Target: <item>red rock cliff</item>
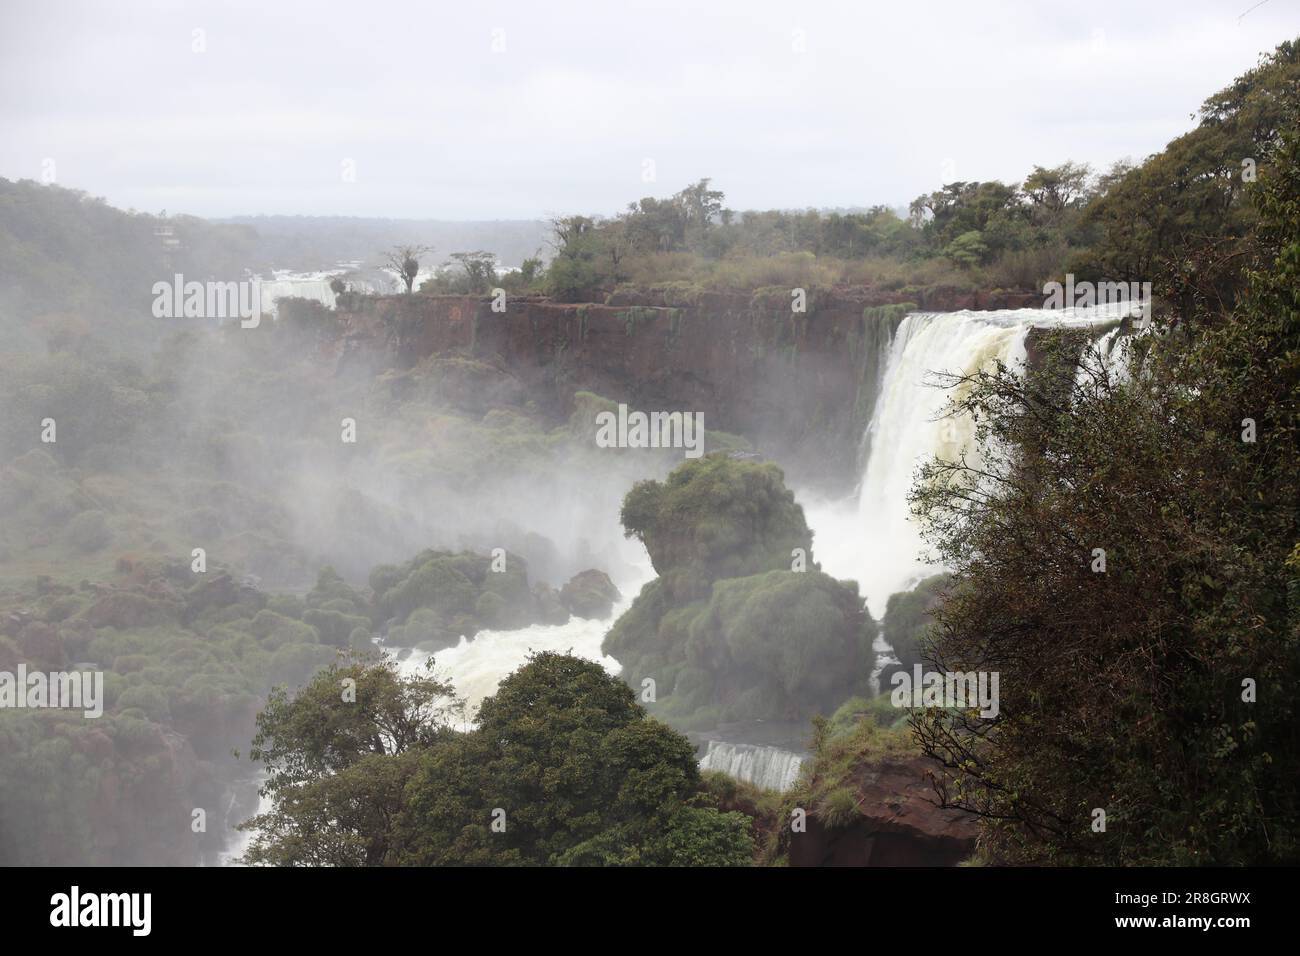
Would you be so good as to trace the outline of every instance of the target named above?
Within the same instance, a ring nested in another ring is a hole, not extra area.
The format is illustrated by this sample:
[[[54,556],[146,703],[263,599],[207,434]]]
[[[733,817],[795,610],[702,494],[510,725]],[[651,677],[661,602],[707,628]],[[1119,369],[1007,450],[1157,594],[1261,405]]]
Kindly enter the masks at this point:
[[[493,312],[491,297],[411,295],[343,298],[339,313],[348,348],[387,348],[395,365],[407,368],[436,353],[458,352],[501,367],[517,378],[542,410],[558,420],[568,414],[574,392],[586,389],[639,410],[703,412],[706,429],[743,434],[763,453],[780,461],[795,478],[833,488],[854,481],[859,443],[869,416],[881,363],[891,332],[909,308],[997,308],[1024,305],[1026,296],[996,296],[931,290],[920,303],[904,304],[902,294],[857,288],[809,298],[806,313],[793,313],[789,291],[777,289],[745,294],[697,293],[677,299],[660,294],[632,304],[615,295],[605,304],[564,304],[533,296],[508,297],[504,312]]]

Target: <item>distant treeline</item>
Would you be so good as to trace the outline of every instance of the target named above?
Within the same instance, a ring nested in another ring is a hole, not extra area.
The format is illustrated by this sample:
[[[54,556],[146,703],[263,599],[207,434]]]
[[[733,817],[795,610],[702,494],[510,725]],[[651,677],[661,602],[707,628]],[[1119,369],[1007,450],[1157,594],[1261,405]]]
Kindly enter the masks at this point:
[[[1197,126],[1137,166],[1123,160],[1100,172],[1070,161],[1054,167],[1032,166],[1022,183],[954,182],[913,200],[905,215],[883,204],[860,211],[732,211],[708,178],[665,198],[643,197],[614,217],[571,215],[553,219],[462,223],[334,217],[246,216],[224,221],[123,212],[78,191],[0,179],[0,260],[16,280],[0,286],[0,323],[18,344],[89,335],[86,315],[107,312],[128,321],[145,317],[152,282],[177,270],[200,279],[238,277],[244,269],[321,269],[347,259],[378,267],[393,246],[421,249],[421,269],[451,266],[423,288],[426,292],[484,293],[500,282],[513,292],[543,292],[565,301],[602,301],[614,288],[684,282],[700,288],[747,291],[766,286],[874,285],[898,290],[948,285],[966,289],[1034,289],[1069,272],[1092,281],[1152,281],[1159,296],[1185,313],[1204,303],[1230,304],[1238,293],[1239,261],[1247,253],[1256,215],[1242,197],[1285,127],[1300,81],[1300,47],[1288,40],[1201,107]],[[1190,267],[1161,273],[1173,261]]]
[[[725,195],[706,178],[666,199],[643,198],[616,217],[565,216],[552,221],[554,258],[538,286],[561,299],[589,300],[616,286],[685,281],[709,288],[751,289],[765,285],[879,284],[894,287],[946,283],[978,288],[1035,288],[1070,271],[1083,280],[1151,281],[1184,312],[1205,301],[1230,302],[1237,291],[1236,267],[1256,219],[1243,194],[1286,128],[1300,82],[1300,47],[1289,40],[1200,107],[1198,126],[1137,166],[1124,160],[1099,173],[1072,161],[1053,167],[1033,166],[1022,183],[954,182],[912,201],[906,217],[883,205],[858,213],[769,211],[736,213],[725,206]],[[1194,268],[1156,275],[1162,263],[1184,262],[1195,256]]]

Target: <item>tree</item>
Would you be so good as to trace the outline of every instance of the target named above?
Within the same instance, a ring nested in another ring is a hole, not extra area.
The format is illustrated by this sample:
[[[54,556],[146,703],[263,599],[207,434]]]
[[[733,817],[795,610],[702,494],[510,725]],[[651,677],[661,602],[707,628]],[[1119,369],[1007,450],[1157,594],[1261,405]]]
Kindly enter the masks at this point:
[[[979,231],[972,230],[961,234],[952,240],[944,249],[944,255],[965,268],[970,268],[982,262],[987,254],[987,247]]]
[[[1019,201],[1019,194],[1015,187],[995,182],[954,182],[927,196],[918,197],[909,205],[912,223],[923,232],[934,248],[945,251],[956,240],[974,232],[988,238],[992,233],[990,226],[1002,219],[1023,217],[1024,211]],[[988,252],[996,252],[997,248],[989,247]],[[969,245],[973,240],[963,239]]]
[[[390,659],[351,658],[335,663],[319,673],[292,699],[283,688],[275,688],[257,719],[257,730],[250,756],[265,765],[267,776],[262,792],[272,798],[272,809],[240,826],[255,831],[246,861],[276,865],[379,865],[394,852],[393,825],[402,804],[403,789],[414,768],[413,755],[449,738],[453,721],[462,715],[451,686],[434,678],[431,673],[404,678]]]
[[[1103,194],[1087,206],[1086,219],[1098,233],[1090,248],[1075,257],[1069,268],[1081,278],[1097,281],[1151,281],[1157,297],[1170,303],[1184,318],[1203,310],[1228,311],[1242,290],[1256,216],[1254,205],[1243,200],[1251,179],[1264,176],[1263,168],[1300,107],[1300,42],[1288,40],[1222,91],[1208,98],[1200,109],[1198,125],[1116,181],[1108,182]]]
[[[329,284],[331,291],[334,295],[336,304],[338,303],[339,298],[345,294],[347,290],[347,283],[342,279],[338,277],[334,277]]]
[[[694,748],[684,736],[645,715],[628,686],[595,663],[560,654],[540,653],[508,678],[479,709],[479,730],[464,742],[465,750],[447,749],[432,753],[409,785],[411,802],[402,824],[409,835],[401,862],[417,865],[435,865],[462,861],[564,865],[748,865],[754,846],[746,817],[704,806]],[[504,811],[504,831],[490,829],[495,810]]]
[[[414,282],[418,275],[420,266],[420,258],[433,251],[431,247],[420,245],[399,245],[386,254],[385,263],[387,267],[396,273],[405,285],[408,295],[412,292]]]
[[[1259,264],[1234,280],[1247,291],[1230,317],[1202,302],[1180,327],[1133,339],[1125,373],[1118,376],[1092,354],[1077,372],[1078,347],[1061,334],[1044,341],[1037,370],[1023,377],[1005,368],[955,379],[954,410],[976,417],[978,449],[969,459],[926,465],[913,495],[914,507],[956,579],[944,604],[933,612],[937,627],[927,658],[938,671],[998,671],[1001,685],[1000,714],[988,721],[971,712],[925,711],[912,724],[925,751],[959,775],[945,799],[983,817],[983,846],[1000,862],[1243,865],[1300,860],[1300,736],[1292,690],[1300,676],[1300,458],[1296,458],[1300,357],[1300,138],[1275,151],[1254,192]],[[1105,832],[1094,830],[1097,809],[1105,813]]]
[[[449,687],[427,674],[404,677],[388,659],[355,660],[320,673],[295,698],[277,690],[260,716],[252,755],[269,769],[264,791],[274,808],[243,825],[257,831],[246,861],[279,865],[684,865],[746,865],[754,849],[748,818],[706,804],[692,743],[665,725],[646,717],[628,687],[595,663],[560,654],[541,653],[511,675],[480,705],[477,729],[457,731],[452,724],[463,717]],[[348,700],[343,680],[355,680],[355,700]]]
[[[1078,202],[1085,196],[1091,171],[1087,165],[1067,162],[1057,167],[1047,168],[1036,165],[1023,184],[1023,191],[1033,205],[1046,211],[1052,220],[1057,220],[1066,208]]]
[[[551,219],[552,235],[551,243],[556,253],[547,272],[547,287],[551,294],[562,301],[579,301],[590,298],[605,280],[604,258],[601,254],[601,241],[595,220],[584,216],[570,216]]]
[[[469,294],[483,294],[489,292],[496,280],[496,254],[484,251],[452,253],[450,258],[460,266],[463,271],[463,291]]]
[[[544,263],[540,255],[540,248],[533,256],[523,259],[519,271],[520,280],[526,285],[531,285],[539,279],[544,269]]]

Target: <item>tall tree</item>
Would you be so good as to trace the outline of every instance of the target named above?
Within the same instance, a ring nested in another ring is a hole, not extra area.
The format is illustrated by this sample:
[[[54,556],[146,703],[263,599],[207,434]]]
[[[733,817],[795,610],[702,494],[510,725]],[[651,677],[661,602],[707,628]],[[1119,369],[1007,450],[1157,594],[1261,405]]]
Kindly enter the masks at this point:
[[[422,245],[398,245],[386,255],[385,262],[388,268],[395,272],[404,284],[408,294],[412,293],[414,281],[418,276],[420,265],[420,258],[431,252],[432,248]]]

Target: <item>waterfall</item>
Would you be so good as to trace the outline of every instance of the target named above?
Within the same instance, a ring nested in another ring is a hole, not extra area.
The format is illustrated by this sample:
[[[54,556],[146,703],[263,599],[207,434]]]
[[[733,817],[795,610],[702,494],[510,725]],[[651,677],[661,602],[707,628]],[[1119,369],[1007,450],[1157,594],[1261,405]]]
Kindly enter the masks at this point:
[[[603,638],[615,621],[630,605],[630,599],[615,607],[613,616],[605,620],[574,618],[562,625],[536,625],[514,630],[480,631],[471,639],[462,637],[458,645],[432,654],[417,649],[399,661],[398,670],[408,677],[424,671],[425,662],[432,656],[435,660],[435,674],[451,682],[457,695],[465,700],[468,718],[472,719],[481,701],[495,692],[501,680],[524,664],[532,652],[548,651],[570,654],[600,663],[611,674],[618,674],[621,666],[614,658],[603,655],[600,650]]]
[[[297,273],[285,270],[274,270],[272,279],[259,280],[259,291],[264,312],[276,314],[276,301],[281,298],[296,297],[313,300],[331,309],[335,308],[336,296],[330,286],[331,280],[344,274],[343,270],[303,273]],[[364,293],[375,292],[374,287],[369,281],[354,278],[346,280],[353,291]]]
[[[260,788],[264,780],[264,776],[259,776],[250,781],[241,781],[233,788],[230,804],[227,810],[227,822],[230,828],[226,846],[217,854],[216,866],[239,866],[238,860],[249,848],[254,837],[254,831],[239,831],[233,829],[234,825],[248,818],[270,812],[274,808],[271,799],[260,793]],[[239,791],[248,787],[256,788],[256,806],[249,812],[247,807],[241,807],[241,797],[247,797]]]
[[[805,510],[815,533],[815,556],[829,574],[856,580],[872,614],[879,620],[890,596],[943,569],[923,558],[924,545],[906,500],[920,464],[935,457],[953,461],[972,450],[975,425],[967,418],[939,418],[953,392],[936,386],[935,373],[971,374],[1000,360],[1013,369],[1024,365],[1026,334],[1034,327],[1086,327],[1114,323],[1138,309],[1138,303],[1118,303],[1104,306],[1055,310],[1028,309],[908,314],[893,335],[863,444],[868,450],[855,501],[810,503]],[[1119,353],[1116,332],[1100,344],[1109,365]]]
[[[1126,330],[1121,326],[1116,326],[1095,339],[1093,345],[1094,353],[1085,353],[1081,360],[1075,376],[1076,383],[1080,388],[1087,389],[1091,383],[1101,372],[1105,372],[1112,382],[1122,382],[1129,378],[1128,358],[1128,350],[1133,341],[1133,336],[1124,334]]]
[[[988,321],[960,313],[915,313],[905,318],[894,338],[869,430],[869,453],[860,488],[856,525],[864,531],[861,542],[866,552],[859,571],[861,588],[880,614],[889,595],[909,587],[938,568],[917,558],[924,546],[905,502],[919,464],[935,456],[954,461],[971,445],[975,424],[967,417],[942,420],[939,416],[952,393],[934,386],[934,374],[942,372],[969,374],[1001,361],[1012,367],[1024,363],[1027,323]]]
[[[467,718],[472,721],[478,706],[484,698],[494,694],[500,681],[524,664],[533,652],[548,651],[570,654],[600,663],[609,673],[617,675],[622,667],[615,659],[602,654],[601,647],[605,635],[617,620],[630,606],[634,598],[649,578],[649,569],[647,565],[639,568],[636,581],[619,584],[624,599],[614,606],[611,617],[602,620],[574,617],[560,625],[537,625],[511,630],[482,630],[471,639],[462,637],[458,645],[431,653],[415,649],[401,656],[407,649],[392,647],[386,649],[399,653],[398,671],[408,676],[424,672],[425,662],[431,657],[435,659],[435,674],[451,682],[457,695],[466,701]]]
[[[701,770],[719,771],[739,780],[764,788],[783,792],[791,789],[798,779],[800,769],[804,758],[797,753],[770,746],[762,746],[713,740],[709,740],[706,752],[699,764]]]

